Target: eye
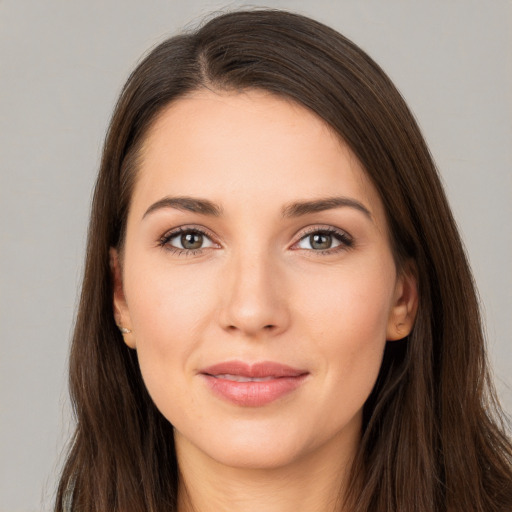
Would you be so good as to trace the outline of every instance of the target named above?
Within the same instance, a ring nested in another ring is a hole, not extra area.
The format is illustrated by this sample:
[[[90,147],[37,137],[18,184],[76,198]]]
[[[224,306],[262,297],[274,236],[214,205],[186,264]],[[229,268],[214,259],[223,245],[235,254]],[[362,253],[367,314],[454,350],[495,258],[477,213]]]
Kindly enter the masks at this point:
[[[165,235],[160,241],[161,246],[181,252],[192,251],[199,251],[206,248],[217,247],[219,246],[213,242],[210,237],[200,230],[196,228],[186,228],[188,229],[180,228]]]
[[[306,235],[302,237],[296,245],[296,248],[322,252],[326,251],[331,252],[345,248],[352,247],[353,241],[349,235],[343,231],[332,228],[326,228],[322,229],[316,228]]]

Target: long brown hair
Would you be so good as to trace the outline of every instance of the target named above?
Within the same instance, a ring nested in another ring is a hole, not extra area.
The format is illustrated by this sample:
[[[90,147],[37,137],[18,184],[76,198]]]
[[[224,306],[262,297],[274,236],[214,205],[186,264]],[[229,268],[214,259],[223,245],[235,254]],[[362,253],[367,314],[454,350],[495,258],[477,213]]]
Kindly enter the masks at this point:
[[[347,504],[355,512],[512,511],[512,451],[488,372],[478,304],[467,260],[434,164],[416,122],[396,88],[373,60],[354,44],[334,30],[302,16],[272,9],[226,13],[210,20],[196,31],[168,39],[153,50],[131,74],[119,98],[107,136],[93,201],[83,286],[70,357],[70,391],[78,423],[58,490],[56,510],[61,511],[65,501],[75,511],[176,511],[178,475],[171,425],[155,407],[143,384],[135,352],[127,348],[114,322],[109,247],[122,248],[126,219],[141,145],[149,127],[165,106],[191,91],[206,87],[218,90],[262,89],[301,103],[328,123],[352,149],[378,190],[386,209],[397,265],[412,259],[417,274],[420,306],[413,331],[405,342],[388,342],[376,387],[365,404],[362,439],[352,470]]]

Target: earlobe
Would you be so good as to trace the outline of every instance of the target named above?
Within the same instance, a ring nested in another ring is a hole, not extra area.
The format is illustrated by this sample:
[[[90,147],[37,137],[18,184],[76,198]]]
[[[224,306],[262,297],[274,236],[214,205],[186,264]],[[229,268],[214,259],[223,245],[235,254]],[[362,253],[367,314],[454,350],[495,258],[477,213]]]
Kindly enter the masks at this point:
[[[124,341],[128,347],[135,349],[135,337],[131,325],[131,321],[123,287],[122,272],[119,255],[118,251],[114,248],[110,248],[110,266],[112,275],[113,289],[113,308],[115,321],[123,336]]]
[[[416,316],[418,305],[418,295],[416,274],[411,264],[406,267],[402,273],[397,279],[394,301],[388,320],[387,333],[387,341],[393,341],[400,340],[408,336],[412,330]]]

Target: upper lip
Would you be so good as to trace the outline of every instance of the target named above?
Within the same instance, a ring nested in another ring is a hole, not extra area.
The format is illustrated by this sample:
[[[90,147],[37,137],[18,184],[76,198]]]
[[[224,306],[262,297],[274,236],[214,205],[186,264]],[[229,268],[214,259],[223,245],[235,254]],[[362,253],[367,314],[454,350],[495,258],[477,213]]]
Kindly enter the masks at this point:
[[[250,364],[242,361],[226,361],[201,369],[199,373],[213,376],[222,375],[233,375],[252,378],[258,378],[273,377],[277,378],[288,377],[298,377],[310,372],[279,363],[270,361],[259,362]]]

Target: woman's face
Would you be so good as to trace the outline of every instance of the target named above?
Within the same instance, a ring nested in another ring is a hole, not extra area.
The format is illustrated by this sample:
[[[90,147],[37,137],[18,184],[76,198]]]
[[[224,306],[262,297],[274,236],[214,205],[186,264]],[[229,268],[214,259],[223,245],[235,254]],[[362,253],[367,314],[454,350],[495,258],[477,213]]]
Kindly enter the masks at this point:
[[[362,409],[378,375],[386,340],[407,336],[414,318],[415,290],[413,278],[396,274],[382,202],[355,156],[316,115],[296,104],[264,92],[218,93],[199,91],[168,106],[153,125],[145,143],[129,212],[122,270],[115,250],[111,251],[116,280],[114,301],[117,322],[133,331],[125,336],[126,343],[137,351],[144,382],[157,407],[174,426],[178,452],[191,452],[230,466],[269,468],[284,465],[321,451],[332,455],[333,450],[354,451],[360,434]]]

